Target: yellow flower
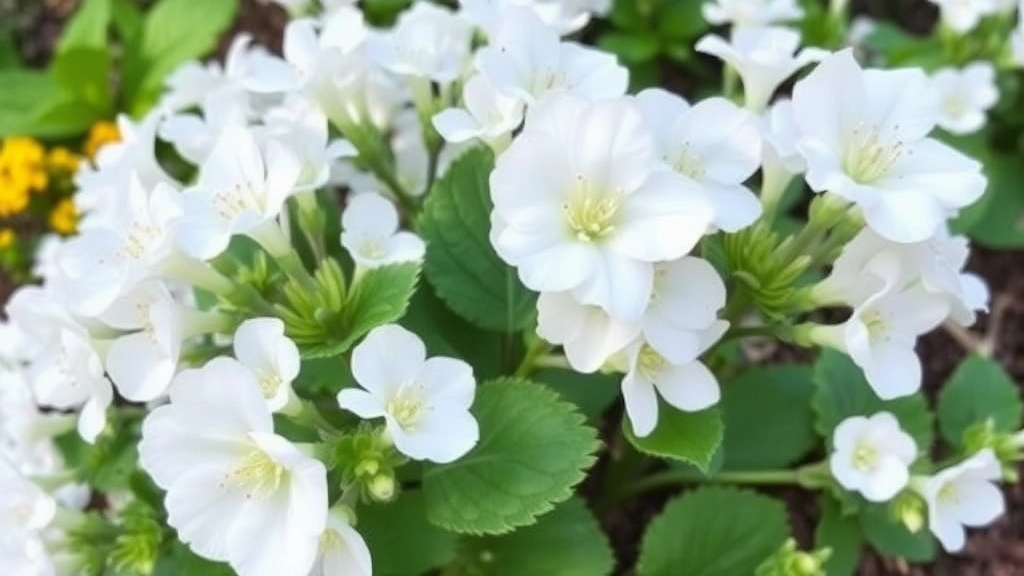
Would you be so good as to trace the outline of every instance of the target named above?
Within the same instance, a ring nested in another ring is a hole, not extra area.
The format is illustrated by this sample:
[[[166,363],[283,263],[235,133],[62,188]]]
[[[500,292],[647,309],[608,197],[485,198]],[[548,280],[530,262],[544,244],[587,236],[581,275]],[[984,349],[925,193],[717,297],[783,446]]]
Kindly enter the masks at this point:
[[[57,147],[50,150],[46,158],[46,162],[51,172],[66,175],[72,175],[77,171],[80,160],[78,155],[63,147]]]
[[[14,245],[16,238],[15,232],[9,228],[0,228],[0,250],[4,250],[9,248]]]
[[[6,217],[15,215],[20,213],[26,209],[29,203],[29,187],[22,181],[17,179],[5,172],[2,166],[0,166],[0,217]]]
[[[78,212],[72,200],[70,199],[63,199],[54,208],[49,217],[49,223],[51,228],[55,231],[63,235],[68,235],[72,234],[76,231],[78,218]]]
[[[11,137],[4,141],[0,149],[0,181],[4,182],[5,186],[12,186],[19,189],[14,192],[8,192],[7,194],[20,197],[22,193],[30,190],[40,192],[44,191],[48,186],[49,178],[44,166],[45,150],[39,142],[31,138]]]
[[[86,142],[83,146],[83,150],[88,157],[94,158],[99,150],[107,144],[120,141],[121,137],[116,123],[108,121],[99,121],[91,126]]]

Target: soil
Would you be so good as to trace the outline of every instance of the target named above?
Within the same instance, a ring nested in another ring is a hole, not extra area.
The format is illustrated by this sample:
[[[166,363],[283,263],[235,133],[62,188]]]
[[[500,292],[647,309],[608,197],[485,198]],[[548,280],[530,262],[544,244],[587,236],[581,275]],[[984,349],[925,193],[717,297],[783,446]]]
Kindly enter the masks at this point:
[[[869,552],[864,553],[858,576],[1024,576],[1024,484],[1006,487],[1008,513],[987,529],[971,531],[965,551],[956,555],[942,554],[932,565],[910,566],[901,561],[881,558]],[[980,337],[988,335],[994,343],[993,357],[1003,365],[1024,390],[1024,252],[997,251],[976,247],[967,268],[988,281],[993,297],[993,314],[983,315],[973,332]],[[667,490],[648,494],[604,514],[603,522],[613,544],[620,567],[618,574],[630,574],[628,567],[635,563],[638,543],[647,524],[678,491]],[[65,15],[76,0],[46,0],[32,3],[29,9],[17,12],[16,37],[27,61],[37,65],[46,61]],[[221,42],[221,54],[236,32],[252,34],[256,42],[278,53],[286,17],[280,8],[264,0],[243,0],[237,23]],[[925,370],[924,385],[926,394],[933,396],[966,354],[964,346],[941,330],[922,338],[919,347]],[[924,0],[854,0],[855,9],[880,18],[895,20],[914,30],[927,30],[935,17],[934,8]],[[795,536],[806,548],[811,544],[817,513],[814,495],[798,489],[769,491],[787,503]],[[610,454],[624,449],[619,443],[618,424],[621,407],[616,407],[606,420],[602,436],[609,440],[609,445],[580,491],[597,510]],[[0,272],[0,302],[4,302],[12,289],[9,279]],[[794,358],[793,351],[781,350],[774,357]],[[0,16],[4,15],[5,0],[0,0]]]

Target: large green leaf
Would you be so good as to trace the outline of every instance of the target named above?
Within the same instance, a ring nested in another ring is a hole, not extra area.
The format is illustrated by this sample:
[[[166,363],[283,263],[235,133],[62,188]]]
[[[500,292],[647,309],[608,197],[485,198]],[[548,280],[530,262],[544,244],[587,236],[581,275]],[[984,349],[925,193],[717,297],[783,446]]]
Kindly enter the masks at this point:
[[[985,172],[989,179],[989,184],[984,197],[979,202],[983,207],[983,214],[979,217],[972,218],[968,232],[972,239],[981,244],[995,248],[1024,248],[1024,191],[1021,186],[1021,174],[1020,169],[1023,158],[1019,155],[993,154],[985,161]]]
[[[424,470],[423,485],[428,517],[434,524],[457,532],[477,535],[506,533],[514,528],[533,523],[537,517],[571,496],[573,487],[583,479],[586,469],[593,463],[598,444],[595,431],[584,424],[584,417],[570,404],[560,399],[555,392],[537,383],[514,379],[498,379],[479,388],[473,411],[480,424],[481,438],[476,447],[453,464],[429,466]]]
[[[936,554],[935,540],[927,529],[921,529],[916,533],[912,533],[903,525],[891,517],[886,506],[874,504],[862,509],[860,515],[861,528],[866,539],[876,551],[883,555],[899,557],[912,562],[927,562],[933,560]]]
[[[37,127],[33,120],[37,113],[41,102],[48,102],[60,97],[60,89],[55,79],[47,73],[29,70],[10,69],[0,71],[0,111],[0,137],[15,135],[35,135]]]
[[[951,378],[945,385],[939,397],[937,412],[941,431],[945,439],[955,446],[963,446],[965,431],[972,426],[991,420],[996,432],[1013,432],[1021,428],[1022,406],[1019,392],[1015,383],[997,362],[973,354],[961,363]]]
[[[111,0],[85,0],[79,6],[64,28],[57,46],[57,58],[67,51],[85,48],[90,49],[106,49],[108,40],[107,34],[111,18]]]
[[[636,574],[640,576],[736,576],[753,574],[755,568],[780,548],[790,535],[785,508],[780,502],[753,492],[715,487],[700,489],[686,494],[669,503],[661,514],[649,526],[643,539]]]
[[[600,373],[592,374],[583,374],[567,369],[544,369],[537,372],[533,377],[538,381],[547,385],[556,391],[565,399],[576,405],[588,418],[591,423],[598,424],[604,411],[619,397],[619,380],[615,376]]]
[[[627,439],[640,451],[655,456],[674,459],[693,465],[706,474],[723,439],[724,429],[721,413],[717,406],[700,412],[682,412],[659,399],[658,423],[654,431],[646,437],[636,437],[627,418],[623,420],[623,431]]]
[[[486,147],[478,147],[464,154],[450,167],[446,175],[436,182],[424,207],[419,226],[427,245],[424,267],[427,278],[440,297],[455,312],[477,326],[496,331],[513,332],[528,327],[534,318],[536,296],[521,285],[514,269],[503,262],[495,252],[489,240],[491,203],[488,180],[494,164],[492,152]]]
[[[74,101],[86,104],[91,108],[105,112],[107,116],[112,116],[114,112],[109,83],[109,75],[111,64],[111,57],[108,48],[77,47],[63,52],[56,57],[52,65],[52,71],[58,83],[66,94],[74,96]]]
[[[819,499],[821,513],[821,517],[815,531],[814,542],[817,549],[828,548],[831,552],[830,556],[825,565],[826,573],[830,576],[852,576],[859,563],[863,540],[859,523],[856,515],[842,516],[839,503],[826,495],[822,495]]]
[[[889,401],[881,401],[869,386],[861,370],[844,354],[831,350],[824,350],[815,364],[814,371],[815,390],[813,405],[817,417],[816,428],[823,437],[830,438],[835,427],[843,420],[852,416],[870,416],[881,411],[887,411],[896,416],[904,430],[913,437],[922,456],[926,456],[934,438],[933,417],[923,396],[919,393]]]
[[[493,576],[535,576],[539,575],[576,576],[606,576],[611,573],[614,563],[611,549],[596,520],[580,499],[572,497],[534,524],[504,535],[466,539],[462,547],[463,564],[467,566],[466,573]]]
[[[361,507],[359,511],[358,531],[365,538],[373,559],[374,574],[381,576],[415,576],[447,564],[455,558],[458,541],[457,535],[434,526],[427,521],[422,491],[402,492],[393,503]]]
[[[776,366],[749,370],[723,385],[722,412],[725,425],[724,443],[725,469],[738,470],[785,468],[798,461],[818,444],[813,425],[813,413],[810,406],[814,390],[811,369],[804,366]]]
[[[219,38],[232,22],[238,7],[238,0],[204,0],[200,8],[194,0],[160,0],[151,8],[144,21],[139,37],[130,42],[125,54],[123,85],[126,99],[136,113],[142,112],[146,106],[157,94],[166,76],[184,62],[204,56],[215,48]]]

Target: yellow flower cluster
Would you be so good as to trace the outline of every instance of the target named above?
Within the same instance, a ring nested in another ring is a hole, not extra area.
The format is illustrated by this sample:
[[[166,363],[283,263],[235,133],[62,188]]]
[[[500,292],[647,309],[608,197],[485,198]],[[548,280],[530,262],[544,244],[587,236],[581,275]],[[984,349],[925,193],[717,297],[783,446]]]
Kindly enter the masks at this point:
[[[30,191],[43,192],[49,183],[49,178],[45,162],[46,157],[45,150],[39,142],[29,138],[13,137],[5,140],[0,147],[0,216],[12,216],[24,211],[30,202]]]
[[[90,158],[94,158],[100,149],[104,146],[110,143],[120,141],[121,137],[117,123],[106,121],[101,121],[92,125],[86,140],[83,146],[83,152]]]
[[[78,215],[77,209],[74,203],[69,197],[58,202],[50,214],[49,219],[50,228],[62,235],[69,235],[74,233],[77,227]]]

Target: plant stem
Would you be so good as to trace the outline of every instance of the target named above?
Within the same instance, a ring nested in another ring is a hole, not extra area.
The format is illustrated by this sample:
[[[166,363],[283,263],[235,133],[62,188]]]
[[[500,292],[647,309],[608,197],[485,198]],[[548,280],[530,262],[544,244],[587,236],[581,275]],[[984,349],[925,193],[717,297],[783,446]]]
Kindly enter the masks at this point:
[[[624,493],[625,498],[653,490],[677,486],[683,484],[723,484],[777,486],[795,486],[812,489],[825,486],[829,481],[822,462],[790,470],[732,471],[720,472],[712,476],[705,476],[698,472],[686,470],[672,470],[655,474],[642,479],[635,483]]]
[[[520,378],[524,378],[528,377],[536,371],[538,360],[548,354],[551,350],[552,346],[546,342],[538,338],[539,339],[532,340],[522,360],[514,373],[514,377]]]

